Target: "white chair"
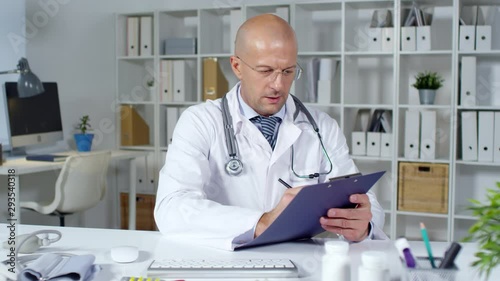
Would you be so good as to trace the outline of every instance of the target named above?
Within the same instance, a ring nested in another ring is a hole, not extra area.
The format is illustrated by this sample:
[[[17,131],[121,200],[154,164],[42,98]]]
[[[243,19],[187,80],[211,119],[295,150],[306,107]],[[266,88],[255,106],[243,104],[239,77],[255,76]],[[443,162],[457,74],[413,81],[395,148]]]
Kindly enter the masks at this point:
[[[104,152],[95,152],[78,154],[67,158],[55,184],[55,193],[53,201],[49,202],[20,202],[21,208],[32,210],[42,214],[59,216],[60,221],[60,226],[65,226],[65,216],[71,214],[89,209],[98,204],[104,197],[106,190],[106,176],[109,164],[111,154],[108,150]]]

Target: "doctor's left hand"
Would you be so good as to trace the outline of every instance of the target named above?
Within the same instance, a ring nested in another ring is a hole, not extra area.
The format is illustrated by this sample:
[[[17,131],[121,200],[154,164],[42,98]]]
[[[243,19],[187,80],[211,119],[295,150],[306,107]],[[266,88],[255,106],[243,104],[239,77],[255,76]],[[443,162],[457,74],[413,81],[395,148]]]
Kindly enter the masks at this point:
[[[360,241],[365,239],[369,233],[369,227],[372,217],[371,208],[371,204],[367,195],[365,194],[354,194],[350,196],[350,202],[357,204],[356,208],[346,209],[333,208],[328,210],[326,217],[320,217],[320,223],[325,230],[336,234],[343,235],[348,241]]]

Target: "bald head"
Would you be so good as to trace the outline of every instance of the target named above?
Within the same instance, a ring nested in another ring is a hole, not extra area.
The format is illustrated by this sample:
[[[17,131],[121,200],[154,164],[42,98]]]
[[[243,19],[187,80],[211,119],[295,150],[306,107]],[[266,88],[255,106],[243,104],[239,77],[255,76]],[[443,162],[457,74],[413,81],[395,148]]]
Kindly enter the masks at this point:
[[[235,44],[235,55],[240,56],[255,50],[270,48],[281,47],[285,44],[297,51],[297,43],[295,33],[289,24],[284,20],[282,18],[272,14],[262,14],[249,19],[241,25],[236,35]]]

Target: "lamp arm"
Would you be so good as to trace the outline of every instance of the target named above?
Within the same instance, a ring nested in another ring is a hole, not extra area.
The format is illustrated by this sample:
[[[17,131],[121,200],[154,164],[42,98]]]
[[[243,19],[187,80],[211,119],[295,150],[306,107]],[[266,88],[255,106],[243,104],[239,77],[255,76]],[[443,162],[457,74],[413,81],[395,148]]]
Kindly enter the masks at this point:
[[[18,69],[13,69],[15,70],[4,71],[0,71],[0,75],[5,74],[15,74],[20,73],[22,72]]]

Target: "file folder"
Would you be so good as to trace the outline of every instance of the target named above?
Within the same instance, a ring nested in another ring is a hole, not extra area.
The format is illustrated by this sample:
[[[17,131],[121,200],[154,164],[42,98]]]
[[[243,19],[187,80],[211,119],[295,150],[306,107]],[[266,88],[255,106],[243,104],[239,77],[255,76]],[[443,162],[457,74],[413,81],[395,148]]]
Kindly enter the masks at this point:
[[[122,146],[147,145],[150,143],[149,136],[149,127],[145,121],[133,107],[128,105],[122,105],[121,108],[120,125],[121,123],[121,133],[120,138]]]
[[[150,16],[144,16],[140,18],[140,56],[152,56],[153,54],[153,18]]]
[[[494,137],[493,133],[494,125],[494,112],[481,111],[478,115],[478,161],[487,162],[493,162],[493,147]]]
[[[203,100],[214,100],[223,97],[228,91],[228,82],[224,74],[221,69],[217,58],[205,58],[203,61]]]
[[[374,27],[376,28],[369,28],[369,35],[368,50],[371,51],[378,52],[382,50],[382,28],[378,27]]]
[[[190,96],[189,89],[190,84],[188,82],[189,75],[187,63],[183,60],[173,60],[173,86],[174,90],[173,95],[173,102],[180,102],[189,101]]]
[[[463,106],[476,106],[476,78],[477,74],[476,73],[477,69],[476,62],[476,56],[463,56],[460,71],[460,104]]]
[[[355,123],[353,128],[352,137],[351,143],[352,155],[366,155],[366,132],[368,128],[371,113],[369,109],[359,109],[356,116]]]
[[[379,132],[367,132],[367,156],[376,156],[376,157],[380,156],[381,146],[381,133]]]
[[[478,144],[477,113],[476,111],[462,111],[461,114],[461,133],[462,155],[462,160],[467,161],[478,161]]]
[[[321,104],[330,104],[332,101],[332,81],[330,80],[318,80],[317,82],[318,100],[317,102]]]
[[[420,159],[427,160],[432,160],[436,158],[436,111],[421,111],[421,130],[420,153]]]
[[[167,107],[166,112],[166,133],[167,131],[166,137],[167,135],[166,144],[167,146],[171,144],[172,143],[173,133],[179,116],[179,112],[178,108],[174,107]]]
[[[500,112],[495,112],[494,121],[494,162],[500,162]]]
[[[169,60],[161,60],[160,63],[160,97],[159,101],[162,103],[163,102],[172,102],[173,100],[173,61]]]
[[[127,51],[126,55],[129,56],[138,56],[139,54],[139,18],[137,17],[128,17],[127,20]]]
[[[405,114],[405,139],[404,141],[405,145],[404,150],[404,157],[408,159],[419,159],[419,149],[420,117],[420,111],[412,111],[408,110]]]
[[[419,26],[417,27],[416,28],[416,50],[419,51],[427,51],[431,50],[431,26]]]
[[[393,149],[393,140],[392,142],[393,134],[391,133],[381,133],[380,144],[380,156],[383,157],[392,157]]]
[[[415,51],[416,49],[416,44],[415,40],[416,34],[416,28],[412,26],[407,26],[409,27],[404,26],[406,27],[401,27],[401,50],[404,51]]]
[[[492,27],[490,26],[485,25],[481,26],[476,26],[476,50],[481,51],[486,51],[491,50],[491,46],[492,42],[491,40],[492,34]]]
[[[459,27],[459,50],[462,51],[471,51],[475,50],[475,34],[476,30],[475,26],[471,25],[463,25]]]
[[[340,179],[334,181],[316,184],[307,186],[300,190],[291,202],[268,228],[258,237],[247,243],[235,246],[235,250],[264,245],[310,238],[325,231],[319,223],[320,217],[325,216],[327,212],[330,208],[354,208],[356,204],[350,203],[349,198],[352,194],[366,194],[370,189],[383,175],[385,171],[375,173]]]
[[[394,37],[393,39],[394,33],[394,28],[390,27],[385,27],[383,28],[382,29],[382,51],[385,52],[392,52],[394,48]]]

